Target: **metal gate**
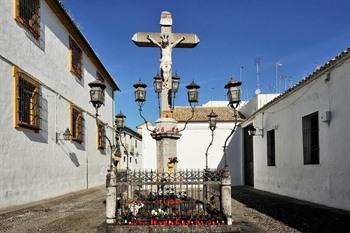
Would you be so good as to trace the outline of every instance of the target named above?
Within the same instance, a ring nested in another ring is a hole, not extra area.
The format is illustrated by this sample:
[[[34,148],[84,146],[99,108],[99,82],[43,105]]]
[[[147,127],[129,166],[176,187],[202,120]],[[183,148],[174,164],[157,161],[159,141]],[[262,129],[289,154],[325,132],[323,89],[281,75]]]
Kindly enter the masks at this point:
[[[132,171],[117,171],[117,224],[140,225],[214,225],[226,223],[226,218],[222,210],[220,203],[220,187],[222,179],[222,171],[218,170],[182,170],[171,173],[165,172],[143,171]]]

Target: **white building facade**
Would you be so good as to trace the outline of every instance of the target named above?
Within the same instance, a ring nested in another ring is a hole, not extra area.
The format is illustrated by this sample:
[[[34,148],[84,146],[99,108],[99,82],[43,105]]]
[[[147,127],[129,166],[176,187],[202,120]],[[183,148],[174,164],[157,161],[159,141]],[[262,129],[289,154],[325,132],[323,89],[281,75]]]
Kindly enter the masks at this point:
[[[122,132],[120,138],[122,145],[121,150],[122,154],[118,165],[119,169],[139,170],[143,170],[143,162],[142,139],[142,135],[127,127],[125,127]]]
[[[1,2],[0,15],[0,72],[1,82],[0,103],[1,114],[0,121],[0,158],[0,208],[27,203],[103,184],[105,180],[106,170],[109,164],[109,147],[103,139],[104,132],[113,140],[113,132],[107,127],[96,127],[95,110],[89,102],[89,83],[97,78],[101,80],[106,84],[105,99],[105,106],[99,110],[100,120],[105,124],[112,125],[114,117],[114,91],[119,89],[82,34],[69,17],[58,1],[54,0],[8,0]],[[63,140],[63,134],[67,129],[71,130],[69,140]]]
[[[218,116],[218,120],[216,129],[214,132],[214,138],[213,143],[208,152],[208,168],[216,168],[219,164],[223,154],[223,146],[226,138],[230,133],[235,124],[233,114],[234,116],[234,111],[227,106],[227,101],[215,101],[213,102],[209,102],[201,106],[196,107],[194,111],[194,116],[187,125],[185,130],[181,132],[182,136],[177,142],[177,156],[178,160],[177,169],[204,169],[206,164],[206,150],[211,140],[211,132],[209,128],[208,118],[207,115],[213,110]],[[156,141],[150,136],[150,132],[146,128],[146,124],[142,124],[138,126],[140,134],[142,132],[143,144],[143,164],[145,169],[156,169]],[[186,107],[176,106],[173,113],[174,119],[178,121],[177,128],[180,130],[184,128],[186,120],[191,117],[191,107]],[[238,118],[238,123],[242,120],[240,116]],[[149,122],[149,128],[152,129],[153,127]]]
[[[232,160],[242,159],[242,184],[251,185],[258,189],[341,209],[350,210],[350,188],[347,181],[350,176],[350,126],[349,122],[350,110],[348,103],[350,96],[350,51],[346,50],[316,70],[298,84],[270,102],[247,115],[247,119],[241,124],[242,128],[240,136],[242,143],[233,145],[242,147],[242,153],[229,154]],[[252,125],[256,130],[255,136],[250,136],[248,132]],[[235,165],[230,163],[231,170],[235,169]]]

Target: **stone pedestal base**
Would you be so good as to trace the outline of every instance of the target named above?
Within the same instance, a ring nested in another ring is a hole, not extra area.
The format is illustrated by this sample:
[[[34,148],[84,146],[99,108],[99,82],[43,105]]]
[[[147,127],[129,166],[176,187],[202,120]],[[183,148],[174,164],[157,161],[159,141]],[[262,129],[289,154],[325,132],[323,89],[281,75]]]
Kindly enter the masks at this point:
[[[114,171],[112,170],[114,169],[110,169],[107,174],[106,179],[107,197],[106,195],[106,223],[109,224],[114,224],[116,219],[116,176]]]
[[[157,152],[156,156],[157,167],[157,171],[167,171],[167,165],[170,158],[177,157],[177,144],[176,140],[180,138],[181,136],[176,127],[178,123],[174,119],[170,118],[161,118],[156,121],[156,126],[155,130],[151,135],[156,141],[156,148]]]
[[[223,171],[221,189],[221,204],[223,211],[226,216],[228,225],[232,225],[232,221],[231,202],[231,178],[229,169],[226,166]]]

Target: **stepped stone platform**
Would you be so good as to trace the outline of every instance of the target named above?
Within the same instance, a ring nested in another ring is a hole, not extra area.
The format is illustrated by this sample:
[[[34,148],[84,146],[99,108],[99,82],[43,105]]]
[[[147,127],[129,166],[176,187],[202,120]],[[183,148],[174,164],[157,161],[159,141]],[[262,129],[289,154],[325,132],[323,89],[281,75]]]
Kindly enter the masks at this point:
[[[178,233],[209,233],[213,232],[218,233],[240,233],[244,232],[257,233],[262,233],[261,229],[257,228],[253,225],[249,223],[245,222],[239,222],[229,226],[228,225],[210,226],[178,226],[180,225],[174,226],[155,225],[149,226],[125,226],[117,225],[113,226],[105,224],[100,225],[98,232],[119,233]]]

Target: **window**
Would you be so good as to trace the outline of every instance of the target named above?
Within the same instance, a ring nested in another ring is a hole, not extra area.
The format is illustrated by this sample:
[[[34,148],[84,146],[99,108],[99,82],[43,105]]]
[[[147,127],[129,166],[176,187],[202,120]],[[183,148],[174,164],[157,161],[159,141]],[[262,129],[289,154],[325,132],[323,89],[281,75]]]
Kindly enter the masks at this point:
[[[72,104],[70,104],[70,131],[72,135],[72,140],[81,143],[83,142],[83,122],[84,120],[82,115],[82,111],[74,105]]]
[[[126,162],[126,156],[124,156],[123,159],[124,162]]]
[[[304,164],[319,164],[319,135],[318,116],[318,112],[302,117],[303,142],[303,150]]]
[[[33,35],[36,39],[38,39],[40,35],[40,16],[39,12],[40,6],[40,0],[14,0],[14,16],[15,20],[25,26]]]
[[[100,120],[97,125],[97,148],[100,149],[105,149],[106,142],[105,133],[105,126],[102,121],[101,123]]]
[[[130,163],[132,163],[132,158],[130,156]]]
[[[70,71],[79,78],[82,78],[82,51],[76,42],[71,38],[69,38],[70,54],[70,64],[69,62],[70,67]]]
[[[40,84],[21,71],[17,67],[13,67],[13,74],[15,79],[14,82],[14,126],[18,127],[22,126],[34,129],[39,129],[39,100]]]
[[[135,148],[137,148],[137,140],[135,138]]]
[[[270,166],[275,166],[275,130],[271,130],[267,131],[267,165]]]

